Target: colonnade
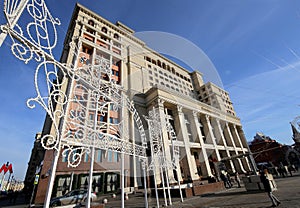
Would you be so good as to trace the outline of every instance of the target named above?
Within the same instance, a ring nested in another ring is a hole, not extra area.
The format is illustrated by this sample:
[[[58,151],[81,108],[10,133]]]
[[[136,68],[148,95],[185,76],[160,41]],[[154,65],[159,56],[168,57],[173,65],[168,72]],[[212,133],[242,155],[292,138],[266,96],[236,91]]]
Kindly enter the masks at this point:
[[[180,147],[180,161],[177,165],[181,171],[178,171],[177,176],[182,181],[189,180],[196,181],[204,177],[212,176],[219,177],[218,166],[223,159],[227,158],[228,160],[225,163],[227,171],[234,172],[245,173],[252,170],[247,157],[235,157],[237,155],[247,155],[249,151],[243,131],[238,119],[228,119],[224,116],[222,117],[218,115],[215,116],[211,113],[203,111],[192,110],[179,105],[167,103],[160,99],[158,99],[156,106],[159,110],[159,114],[160,118],[163,118],[167,112],[172,112],[168,117],[172,119],[177,136],[177,140],[175,144]],[[172,160],[172,154],[170,150],[171,142],[167,132],[163,129],[162,136],[166,159],[170,161]],[[171,183],[175,182],[173,169],[168,169],[167,174]],[[156,178],[157,184],[161,183],[161,177]],[[234,157],[234,160],[229,158]]]

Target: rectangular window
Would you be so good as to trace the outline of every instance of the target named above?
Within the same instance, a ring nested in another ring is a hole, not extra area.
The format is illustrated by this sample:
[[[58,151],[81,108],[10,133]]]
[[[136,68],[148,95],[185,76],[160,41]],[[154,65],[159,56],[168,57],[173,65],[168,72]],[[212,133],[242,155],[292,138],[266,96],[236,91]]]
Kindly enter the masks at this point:
[[[104,116],[100,116],[100,121],[104,122],[102,121],[104,121]]]
[[[69,154],[69,151],[70,150],[66,151],[64,156],[62,158],[62,162],[67,162]]]
[[[102,152],[99,148],[99,150],[97,150],[97,155],[96,162],[102,162]]]
[[[114,110],[114,104],[110,104],[110,110]]]
[[[84,162],[88,162],[89,157],[88,153],[85,153],[84,160]]]
[[[89,119],[90,121],[94,121],[94,114],[89,114]]]
[[[112,162],[112,151],[110,150],[106,150],[108,151],[107,154],[107,160],[108,162]]]
[[[118,162],[118,153],[116,152],[114,152],[114,162]]]

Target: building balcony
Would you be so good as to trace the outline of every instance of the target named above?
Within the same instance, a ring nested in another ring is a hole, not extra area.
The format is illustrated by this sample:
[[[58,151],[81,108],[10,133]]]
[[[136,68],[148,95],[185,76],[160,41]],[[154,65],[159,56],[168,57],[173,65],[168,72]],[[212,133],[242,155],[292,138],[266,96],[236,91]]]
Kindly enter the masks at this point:
[[[109,49],[109,45],[103,41],[99,40],[97,40],[97,45],[98,45],[106,49]]]
[[[121,50],[116,48],[117,47],[112,47],[112,51],[117,54],[120,55],[121,55]]]
[[[112,65],[112,69],[115,71],[119,71],[119,66],[115,65]]]
[[[84,33],[83,35],[84,39],[88,40],[92,42],[94,42],[95,38],[91,35],[87,33]]]

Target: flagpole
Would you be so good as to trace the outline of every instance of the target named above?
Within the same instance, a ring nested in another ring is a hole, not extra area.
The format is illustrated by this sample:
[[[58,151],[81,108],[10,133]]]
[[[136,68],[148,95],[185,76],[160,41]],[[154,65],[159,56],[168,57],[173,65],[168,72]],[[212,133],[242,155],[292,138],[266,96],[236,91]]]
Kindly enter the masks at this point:
[[[7,190],[9,186],[9,181],[12,173],[10,172],[7,182],[7,183],[4,190]]]
[[[4,171],[0,184],[0,190],[3,190],[2,187],[5,174],[5,173]]]

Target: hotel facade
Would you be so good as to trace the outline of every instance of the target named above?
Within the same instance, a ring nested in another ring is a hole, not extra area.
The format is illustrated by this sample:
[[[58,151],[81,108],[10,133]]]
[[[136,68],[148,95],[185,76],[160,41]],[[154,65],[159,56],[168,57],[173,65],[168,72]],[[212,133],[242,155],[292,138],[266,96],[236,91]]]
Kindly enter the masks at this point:
[[[245,173],[252,170],[249,157],[237,157],[237,155],[248,155],[249,149],[240,120],[236,115],[231,101],[228,92],[210,82],[204,83],[201,72],[195,71],[189,71],[150,48],[141,40],[134,36],[134,31],[120,22],[114,24],[81,5],[77,4],[74,10],[67,34],[65,39],[61,62],[74,65],[79,67],[87,63],[95,63],[99,58],[107,60],[112,69],[111,73],[117,85],[120,85],[134,105],[140,115],[146,130],[147,124],[143,117],[154,107],[158,109],[161,115],[167,115],[168,120],[176,132],[177,140],[172,142],[180,149],[180,159],[178,164],[178,172],[168,171],[168,175],[171,183],[175,183],[177,178],[183,183],[188,181],[196,182],[211,176],[218,177],[220,168],[226,168],[227,171]],[[96,149],[93,179],[93,190],[100,194],[115,192],[120,188],[120,154],[109,150]],[[72,189],[87,188],[88,176],[90,165],[90,155],[86,154],[78,167],[74,168],[67,167],[66,157],[60,156],[57,168],[55,183],[52,196],[59,196]],[[42,165],[36,190],[35,203],[42,203],[45,197],[53,156],[53,150],[43,150]],[[126,155],[125,162],[126,181],[125,185],[128,192],[143,186],[140,161],[135,157]],[[101,116],[100,120],[110,126],[122,119],[129,134],[129,141],[135,143],[141,143],[139,136],[136,132],[132,115],[126,114],[121,118],[118,112],[114,110],[114,106],[108,106],[108,114]],[[171,142],[168,134],[163,134],[163,141],[166,158],[171,160]],[[55,134],[51,120],[47,116],[41,136],[48,134]],[[75,42],[80,51],[79,56],[70,52],[70,42]],[[153,177],[148,177],[148,186],[153,186]],[[161,179],[158,174],[155,180],[157,184],[161,184]],[[27,175],[28,180],[35,177]]]

